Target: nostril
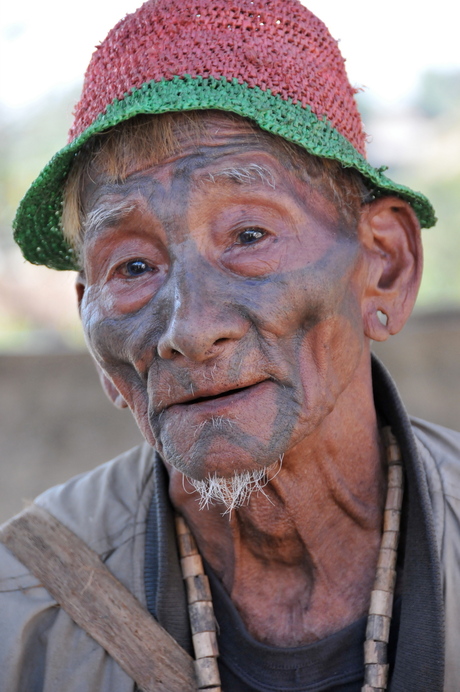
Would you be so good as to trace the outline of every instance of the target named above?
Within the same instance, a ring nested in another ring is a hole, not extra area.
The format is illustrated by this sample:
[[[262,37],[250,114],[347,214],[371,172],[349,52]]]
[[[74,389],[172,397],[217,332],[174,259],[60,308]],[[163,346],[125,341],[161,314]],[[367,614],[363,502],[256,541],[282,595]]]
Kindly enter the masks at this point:
[[[157,351],[160,358],[165,359],[176,359],[183,355],[186,359],[199,362],[213,357],[244,336],[248,327],[247,323],[237,315],[229,313],[224,321],[219,314],[217,317],[208,311],[203,315],[203,311],[199,305],[201,314],[197,314],[198,308],[186,311],[182,304],[181,309],[172,315],[164,332],[160,337],[157,346]]]

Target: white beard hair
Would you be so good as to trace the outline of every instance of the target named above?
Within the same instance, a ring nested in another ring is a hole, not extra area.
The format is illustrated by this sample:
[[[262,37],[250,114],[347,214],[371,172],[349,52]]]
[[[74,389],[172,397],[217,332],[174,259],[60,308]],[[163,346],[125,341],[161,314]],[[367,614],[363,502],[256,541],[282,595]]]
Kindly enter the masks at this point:
[[[265,486],[280,472],[284,455],[281,455],[278,460],[268,467],[255,470],[236,473],[230,478],[219,477],[216,473],[203,480],[196,480],[192,478],[187,478],[199,495],[200,510],[204,509],[217,502],[226,506],[223,515],[230,513],[235,509],[249,503],[250,498],[254,492],[262,493],[270,501],[264,490]]]

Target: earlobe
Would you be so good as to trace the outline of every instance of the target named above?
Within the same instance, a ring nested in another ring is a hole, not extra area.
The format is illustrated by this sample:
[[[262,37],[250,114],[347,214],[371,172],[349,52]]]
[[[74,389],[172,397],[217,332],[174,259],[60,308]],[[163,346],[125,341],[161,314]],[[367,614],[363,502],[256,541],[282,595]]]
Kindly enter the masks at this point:
[[[76,280],[76,284],[75,284],[77,296],[78,305],[79,313],[81,309],[81,305],[83,298],[86,286],[86,280],[84,272],[80,271],[77,275]]]
[[[383,341],[400,331],[411,314],[420,283],[422,267],[422,253],[419,222],[413,210],[407,202],[395,197],[385,197],[372,202],[363,209],[359,225],[360,238],[366,260],[367,274],[367,283],[362,300],[363,320],[365,334],[372,340]]]
[[[95,364],[97,369],[100,381],[103,389],[109,399],[115,406],[117,408],[121,409],[128,408],[128,405],[125,400],[97,362]]]
[[[363,315],[364,329],[365,335],[373,341],[386,341],[391,334],[388,316],[380,309],[375,309],[372,302],[367,304],[366,309]],[[385,319],[381,319],[383,315]]]

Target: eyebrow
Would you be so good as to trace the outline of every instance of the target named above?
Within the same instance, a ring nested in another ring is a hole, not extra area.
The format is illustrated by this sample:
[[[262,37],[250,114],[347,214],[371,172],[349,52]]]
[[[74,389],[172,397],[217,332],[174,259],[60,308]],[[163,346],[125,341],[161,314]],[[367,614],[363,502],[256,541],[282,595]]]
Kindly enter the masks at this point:
[[[124,218],[137,208],[138,204],[134,203],[128,204],[123,200],[117,203],[108,200],[101,202],[94,207],[86,216],[83,223],[83,233],[90,235],[97,233],[106,228],[117,224]],[[275,177],[270,169],[255,163],[245,166],[224,168],[214,173],[209,172],[201,180],[215,183],[219,178],[223,178],[239,184],[250,184],[261,182],[274,190],[276,189]]]
[[[96,233],[109,226],[116,224],[138,207],[136,204],[126,204],[125,200],[118,203],[114,203],[110,201],[101,202],[101,203],[88,213],[84,221],[84,234],[91,234]]]
[[[256,164],[250,164],[244,167],[231,167],[222,169],[214,173],[208,173],[204,178],[204,180],[208,180],[214,183],[219,178],[226,178],[239,184],[248,184],[260,182],[267,185],[274,190],[276,187],[275,178],[271,170],[263,166]]]

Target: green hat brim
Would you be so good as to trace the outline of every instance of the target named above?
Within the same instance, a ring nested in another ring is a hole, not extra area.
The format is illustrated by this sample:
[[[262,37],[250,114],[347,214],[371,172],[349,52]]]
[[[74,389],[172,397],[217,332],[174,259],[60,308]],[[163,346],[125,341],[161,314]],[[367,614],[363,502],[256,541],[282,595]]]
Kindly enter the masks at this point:
[[[204,78],[185,75],[167,80],[146,83],[120,100],[114,100],[98,118],[74,140],[55,155],[32,184],[20,204],[13,224],[15,239],[27,260],[32,263],[45,265],[58,270],[79,270],[77,254],[65,241],[61,222],[64,185],[76,153],[89,138],[137,115],[207,109],[228,111],[253,120],[263,129],[298,145],[313,155],[336,160],[359,171],[370,184],[375,196],[394,194],[410,203],[423,227],[428,228],[435,224],[436,219],[433,208],[425,196],[391,180],[383,174],[382,169],[375,169],[367,161],[325,118],[318,118],[309,108],[272,94],[269,89],[265,90],[225,78]]]

